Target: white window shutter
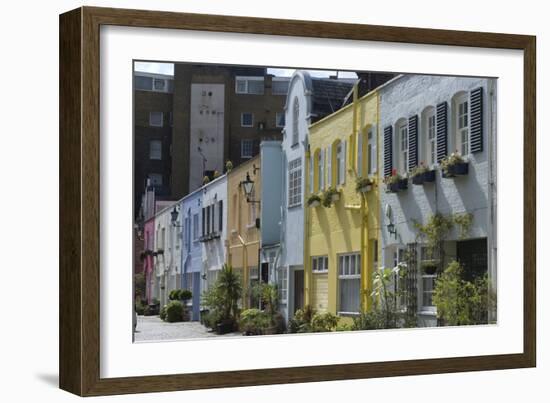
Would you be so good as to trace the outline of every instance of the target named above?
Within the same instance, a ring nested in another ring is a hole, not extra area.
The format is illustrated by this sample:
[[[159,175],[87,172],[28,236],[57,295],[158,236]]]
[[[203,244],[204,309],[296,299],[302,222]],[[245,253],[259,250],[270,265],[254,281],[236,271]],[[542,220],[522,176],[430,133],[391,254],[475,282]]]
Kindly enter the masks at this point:
[[[310,156],[309,171],[309,180],[310,184],[309,189],[310,189],[310,193],[313,193],[314,189],[314,154],[311,154]]]
[[[332,146],[327,147],[327,157],[326,155],[327,163],[327,188],[331,186],[332,186]]]
[[[346,163],[347,149],[346,144],[347,146],[347,142],[346,140],[342,140],[342,153],[340,163],[339,172],[339,176],[338,181],[341,185],[345,183],[346,171]]]
[[[321,156],[320,160],[319,179],[319,190],[324,190],[325,182],[325,150],[321,149],[320,152],[320,156]]]
[[[372,128],[371,144],[372,152],[372,156],[371,161],[368,162],[371,164],[371,172],[373,173],[377,173],[377,164],[378,160],[377,141],[378,138],[377,133],[377,127]]]
[[[362,171],[363,163],[363,133],[358,131],[357,136],[357,176],[362,178],[363,174],[363,169]]]

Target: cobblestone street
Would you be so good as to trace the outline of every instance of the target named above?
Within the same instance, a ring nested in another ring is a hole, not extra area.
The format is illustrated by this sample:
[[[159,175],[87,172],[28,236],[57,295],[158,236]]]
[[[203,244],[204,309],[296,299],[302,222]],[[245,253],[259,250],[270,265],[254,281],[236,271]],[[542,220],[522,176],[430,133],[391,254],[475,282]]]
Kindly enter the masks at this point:
[[[135,338],[135,342],[152,341],[174,340],[183,339],[190,339],[216,337],[228,337],[241,336],[238,332],[221,335],[211,332],[199,322],[182,322],[170,323],[162,321],[158,316],[138,316]]]

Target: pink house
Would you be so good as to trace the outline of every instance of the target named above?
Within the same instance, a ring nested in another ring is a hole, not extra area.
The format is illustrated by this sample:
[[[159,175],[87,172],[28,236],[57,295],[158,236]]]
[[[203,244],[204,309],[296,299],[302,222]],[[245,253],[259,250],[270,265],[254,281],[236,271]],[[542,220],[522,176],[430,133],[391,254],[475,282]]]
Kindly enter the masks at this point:
[[[146,297],[148,304],[152,303],[152,299],[155,297],[154,290],[154,266],[153,257],[152,253],[154,249],[154,216],[145,221],[143,230],[144,248],[143,271],[145,276],[146,286]]]

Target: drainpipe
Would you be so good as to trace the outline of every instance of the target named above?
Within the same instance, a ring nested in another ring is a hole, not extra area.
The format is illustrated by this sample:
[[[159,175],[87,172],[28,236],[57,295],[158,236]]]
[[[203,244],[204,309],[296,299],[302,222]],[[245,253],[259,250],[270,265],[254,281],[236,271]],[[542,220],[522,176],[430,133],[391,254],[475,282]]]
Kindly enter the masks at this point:
[[[311,167],[310,164],[310,152],[308,149],[305,154],[305,170],[304,181],[305,185],[303,202],[304,206],[304,245],[303,249],[304,283],[303,297],[305,306],[310,304],[310,284],[312,283],[310,265],[309,231],[308,232],[309,224],[310,208],[306,206],[306,201],[309,196],[309,191],[310,187],[309,180]]]
[[[488,130],[488,148],[489,192],[489,212],[488,245],[489,251],[488,255],[489,277],[489,288],[496,293],[497,287],[497,273],[496,269],[497,247],[496,238],[497,230],[496,226],[497,222],[495,218],[496,214],[497,206],[495,206],[495,194],[497,190],[495,184],[494,155],[494,130],[496,126],[495,107],[494,102],[496,98],[495,89],[495,83],[493,79],[488,79],[488,90],[489,96],[488,105],[489,109]],[[489,310],[489,321],[497,321],[497,312],[494,310]]]

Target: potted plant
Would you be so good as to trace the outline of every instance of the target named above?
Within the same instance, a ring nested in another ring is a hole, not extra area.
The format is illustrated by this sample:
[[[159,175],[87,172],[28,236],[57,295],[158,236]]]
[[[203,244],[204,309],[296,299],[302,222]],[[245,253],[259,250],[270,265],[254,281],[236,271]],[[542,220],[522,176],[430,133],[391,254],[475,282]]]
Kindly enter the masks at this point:
[[[322,202],[323,206],[328,208],[331,207],[332,203],[339,200],[340,198],[340,194],[338,190],[334,187],[330,186],[323,194]]]
[[[392,169],[392,175],[384,178],[384,182],[386,185],[388,193],[396,193],[402,190],[406,190],[408,187],[408,179],[405,177],[403,177],[397,173],[396,169]]]
[[[367,177],[363,177],[365,178],[357,178],[356,183],[356,191],[360,193],[365,193],[371,191],[373,186],[374,182],[371,178]]]
[[[232,161],[228,160],[227,160],[225,164],[225,168],[228,173],[233,169],[233,165]]]
[[[441,164],[444,179],[445,178],[450,178],[458,176],[467,175],[468,173],[468,163],[458,152],[454,152],[449,156],[442,159]]]
[[[319,195],[315,194],[310,194],[307,200],[307,205],[310,207],[317,207],[319,206],[321,202],[321,198]]]

